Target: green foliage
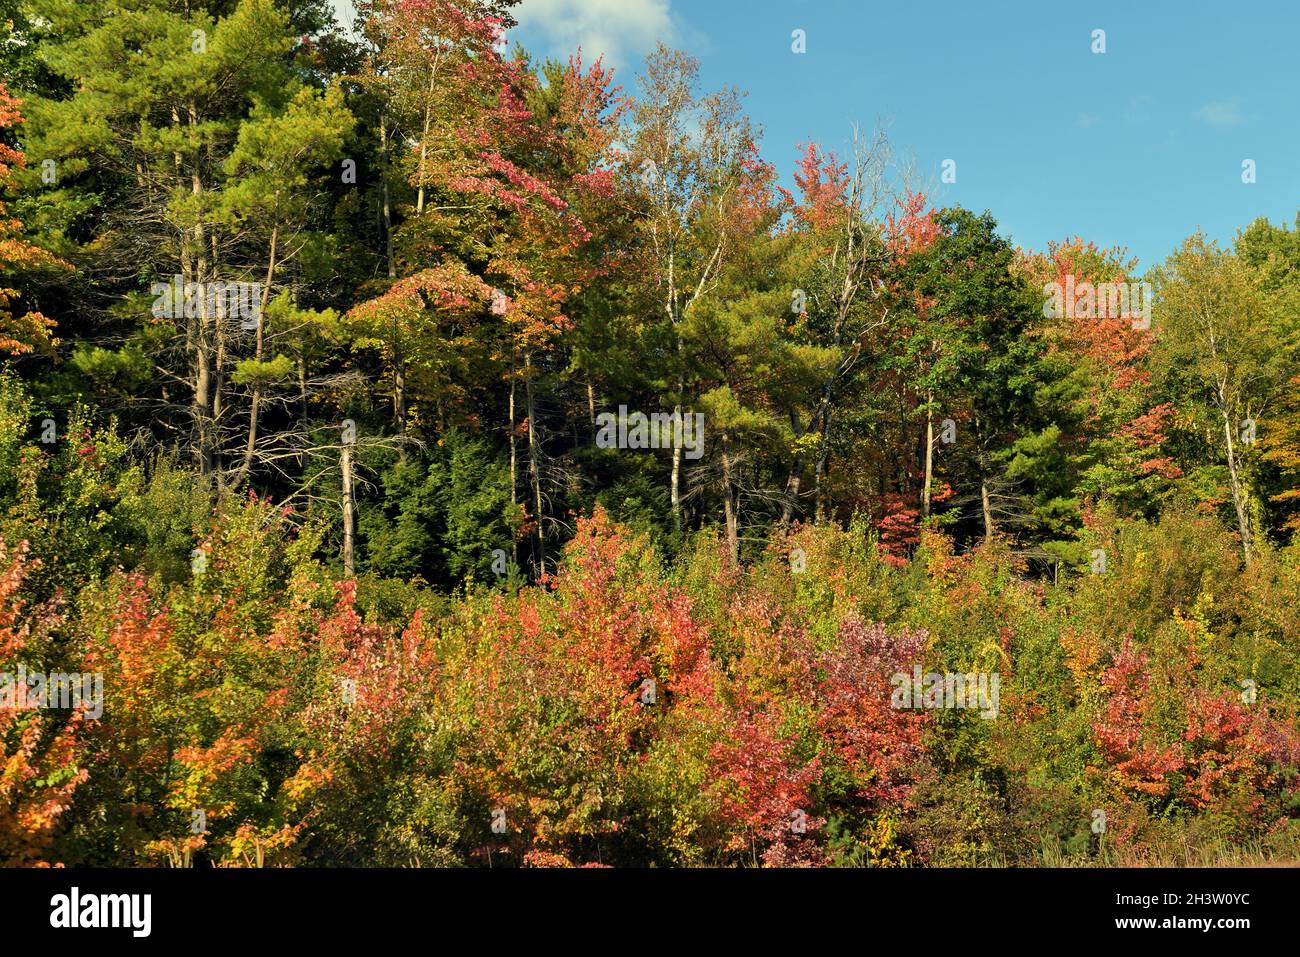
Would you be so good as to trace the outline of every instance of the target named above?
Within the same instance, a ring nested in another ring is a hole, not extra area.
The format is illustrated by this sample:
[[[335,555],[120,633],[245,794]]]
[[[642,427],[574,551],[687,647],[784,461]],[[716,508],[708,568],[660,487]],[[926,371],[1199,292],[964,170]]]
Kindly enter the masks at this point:
[[[200,7],[163,0],[0,0],[0,158],[7,365],[0,372],[0,624],[6,658],[104,674],[110,704],[102,715],[0,717],[0,759],[30,828],[0,820],[0,852],[10,863],[294,865],[968,866],[1162,861],[1175,844],[1193,861],[1235,845],[1294,862],[1300,826],[1300,229],[1257,219],[1224,248],[1197,232],[1152,271],[1153,323],[1044,308],[1052,284],[1133,282],[1127,254],[1073,238],[1038,252],[1015,248],[992,215],[895,196],[883,133],[841,158],[808,144],[787,193],[736,90],[701,93],[696,59],[659,46],[630,100],[602,64],[501,56],[494,42],[514,0],[364,3],[356,35],[336,28],[324,0],[225,0]],[[613,413],[703,416],[701,444],[683,449],[657,424],[648,448],[604,448],[597,421]],[[993,709],[897,702],[899,678],[997,676]],[[233,316],[207,296],[217,283],[247,292]]]
[[[365,566],[379,576],[406,579],[415,578],[445,586],[467,579],[494,580],[492,551],[500,548],[511,554],[515,537],[508,484],[508,470],[484,442],[455,429],[426,456],[400,455],[382,474],[379,507],[365,512],[360,526],[365,540]]]

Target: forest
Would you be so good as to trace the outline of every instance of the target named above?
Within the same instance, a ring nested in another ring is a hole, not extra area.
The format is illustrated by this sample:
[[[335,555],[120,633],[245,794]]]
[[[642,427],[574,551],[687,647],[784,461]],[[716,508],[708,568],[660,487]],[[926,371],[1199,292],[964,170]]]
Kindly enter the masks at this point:
[[[1011,242],[993,214],[934,202],[884,128],[854,127],[842,144],[768,150],[738,88],[707,88],[693,54],[661,44],[625,77],[585,50],[544,60],[507,41],[519,0],[360,0],[356,30],[343,29],[325,0],[0,0],[0,863],[29,867],[1004,867],[1300,863],[1300,224],[1242,221],[1233,240],[1169,236],[1167,259],[1141,271],[1128,253],[1073,234],[1035,250]]]

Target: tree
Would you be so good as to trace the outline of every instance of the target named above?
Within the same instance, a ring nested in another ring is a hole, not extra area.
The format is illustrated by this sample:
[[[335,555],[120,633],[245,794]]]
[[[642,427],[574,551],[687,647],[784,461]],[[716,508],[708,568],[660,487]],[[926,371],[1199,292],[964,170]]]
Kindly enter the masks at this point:
[[[1154,389],[1150,359],[1153,336],[1142,316],[1152,297],[1134,277],[1135,264],[1119,248],[1105,249],[1078,237],[1062,242],[1050,242],[1046,253],[1023,257],[1016,266],[1034,287],[1043,290],[1044,321],[1040,324],[1045,377],[1039,389],[1039,406],[1051,410],[1051,425],[1018,441],[1009,473],[1034,489],[1032,530],[1043,542],[1043,551],[1055,562],[1080,563],[1080,548],[1075,539],[1084,512],[1104,501],[1125,512],[1149,514],[1183,474],[1167,445],[1176,410],[1172,400]]]
[[[244,238],[222,206],[225,191],[245,169],[227,165],[250,110],[263,122],[291,107],[305,84],[291,63],[300,35],[290,14],[271,0],[242,0],[216,8],[216,15],[156,0],[75,5],[37,0],[33,7],[51,26],[53,38],[41,52],[51,72],[69,83],[68,95],[32,98],[31,149],[57,167],[55,198],[74,220],[93,218],[79,194],[101,194],[107,205],[90,223],[90,244],[103,256],[105,285],[124,296],[132,330],[152,351],[164,407],[179,409],[170,390],[179,386],[188,394],[189,444],[200,473],[221,478],[226,450],[221,426],[227,411],[230,360],[240,344],[214,291],[217,283],[250,282],[266,273],[265,245],[255,243],[253,259],[245,258]],[[174,274],[188,293],[172,304],[138,287],[140,278],[169,286]]]
[[[1186,397],[1187,426],[1203,437],[1204,445],[1226,464],[1228,488],[1244,557],[1250,562],[1256,534],[1256,523],[1252,518],[1250,465],[1256,420],[1282,380],[1286,357],[1278,348],[1276,317],[1245,263],[1199,233],[1188,238],[1155,274],[1157,302],[1155,362],[1166,388]]]
[[[304,88],[283,111],[257,113],[241,126],[237,142],[222,170],[232,179],[216,208],[218,216],[246,228],[252,241],[266,242],[266,266],[258,303],[253,356],[239,365],[234,376],[238,383],[251,386],[245,444],[233,484],[248,476],[258,452],[258,433],[265,387],[284,377],[291,366],[287,355],[266,361],[268,308],[279,272],[290,266],[309,240],[302,235],[308,197],[304,195],[319,167],[333,164],[341,155],[344,138],[352,128],[353,118],[344,106],[342,90],[334,84],[323,95]]]
[[[879,220],[887,193],[885,177],[889,159],[889,145],[881,130],[868,143],[854,127],[851,166],[809,144],[800,162],[800,171],[795,180],[801,191],[801,203],[795,208],[795,228],[807,233],[812,265],[801,296],[810,306],[803,324],[814,346],[821,349],[828,364],[819,381],[807,434],[816,436],[813,445],[814,512],[817,522],[826,518],[827,494],[826,485],[832,445],[832,419],[836,401],[858,374],[872,334],[886,325],[889,309],[878,300],[884,284],[880,274],[891,257],[884,247]],[[796,455],[787,488],[787,521],[800,490],[800,457]],[[796,440],[806,433],[795,423]]]
[[[625,171],[632,201],[643,214],[638,220],[642,236],[641,263],[648,281],[646,294],[660,312],[671,343],[666,384],[677,417],[688,407],[689,374],[681,325],[689,311],[714,289],[720,271],[732,256],[739,237],[731,229],[735,209],[747,202],[747,178],[759,165],[755,163],[755,134],[740,107],[740,94],[733,88],[702,96],[697,90],[699,64],[695,58],[660,44],[647,58],[639,96],[630,112],[630,127],[624,134],[629,145]],[[676,443],[671,451],[670,491],[674,526],[682,528],[682,448]]]
[[[695,482],[698,491],[716,492],[722,499],[727,549],[732,562],[740,561],[741,508],[751,500],[763,511],[779,500],[779,491],[770,489],[769,475],[778,474],[791,440],[789,418],[780,413],[793,399],[789,386],[808,374],[787,331],[786,315],[792,274],[789,236],[776,236],[773,231],[782,210],[769,183],[776,175],[769,167],[767,184],[754,173],[753,204],[733,217],[731,228],[739,239],[734,257],[720,272],[713,295],[697,304],[680,325],[685,352],[700,388],[699,404],[710,442],[699,436],[701,458],[707,445],[714,455],[698,463],[694,471],[709,477]]]
[[[29,309],[13,314],[12,303],[22,294],[17,289],[0,287],[0,350],[15,355],[49,348],[55,323],[36,310]],[[67,264],[22,237],[22,223],[10,218],[4,202],[0,200],[0,268],[6,275],[17,274],[38,267],[60,266],[70,268]],[[0,141],[0,196],[16,186],[15,169],[23,169],[26,165],[25,154]],[[4,85],[0,82],[0,135],[23,123],[20,101],[9,95]]]
[[[0,784],[0,859],[10,866],[49,863],[44,856],[78,789],[89,778],[86,734],[95,720],[87,715],[91,702],[77,703],[68,715],[49,712],[44,702],[28,701],[27,673],[41,671],[40,665],[56,663],[50,632],[60,619],[54,607],[27,608],[20,594],[28,569],[26,541],[12,553],[0,541],[0,660]]]
[[[1013,453],[1014,443],[1040,421],[1033,402],[1042,371],[1039,359],[1043,347],[1031,332],[1040,309],[1035,293],[1014,270],[1011,244],[997,235],[992,217],[954,208],[938,215],[939,234],[917,257],[910,270],[916,300],[924,305],[920,339],[907,351],[921,358],[921,386],[930,390],[943,390],[951,433],[945,469],[960,492],[948,505],[977,507],[983,537],[988,540],[998,530],[999,519],[1020,520],[1022,509],[1012,491],[1005,463]],[[925,343],[941,343],[941,352]]]

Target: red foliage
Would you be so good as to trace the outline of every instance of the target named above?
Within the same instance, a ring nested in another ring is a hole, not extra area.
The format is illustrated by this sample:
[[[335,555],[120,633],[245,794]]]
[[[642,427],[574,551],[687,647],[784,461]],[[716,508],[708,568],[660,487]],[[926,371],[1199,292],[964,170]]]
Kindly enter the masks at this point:
[[[1293,726],[1274,720],[1263,705],[1246,705],[1239,694],[1227,690],[1214,693],[1199,689],[1187,701],[1187,729],[1184,736],[1188,749],[1186,793],[1190,804],[1201,809],[1217,808],[1231,800],[1231,812],[1238,818],[1254,816],[1264,803],[1264,796],[1277,782],[1277,768],[1287,765],[1294,766],[1300,756],[1300,737]]]
[[[1146,721],[1153,700],[1148,693],[1150,679],[1147,653],[1134,648],[1130,636],[1104,674],[1102,682],[1106,697],[1101,714],[1094,723],[1094,734],[1098,746],[1111,765],[1111,775],[1121,787],[1156,796],[1165,795],[1171,786],[1170,776],[1181,770],[1184,764],[1180,747],[1176,743],[1162,747],[1150,742]]]
[[[39,609],[33,614],[25,613],[24,602],[17,595],[29,570],[37,565],[26,561],[27,543],[22,541],[12,557],[0,541],[0,635],[0,671],[6,676],[12,696],[0,703],[0,859],[10,865],[43,865],[45,851],[54,837],[56,825],[72,803],[75,790],[88,779],[86,733],[88,725],[81,708],[64,717],[31,707],[25,696],[26,687],[15,682],[18,664],[33,668],[28,656],[40,645],[57,619],[50,609]]]
[[[1122,390],[1144,387],[1151,380],[1145,364],[1151,348],[1150,332],[1134,328],[1132,312],[1113,315],[1099,302],[1094,316],[1081,315],[1068,302],[1065,320],[1071,347],[1096,363],[1103,374],[1093,386],[1099,390],[1107,387]],[[1116,268],[1104,274],[1095,274],[1083,265],[1083,260],[1112,259],[1119,255],[1119,250],[1101,250],[1095,244],[1077,238],[1065,243],[1049,242],[1048,258],[1054,271],[1053,279],[1063,290],[1070,286],[1077,290],[1084,283],[1126,283],[1130,278],[1124,269]]]
[[[33,309],[14,316],[11,310],[13,300],[20,296],[19,290],[0,286],[0,350],[15,355],[32,352],[35,348],[53,345],[50,334],[56,323]],[[9,274],[18,269],[46,266],[69,268],[67,264],[22,238],[22,224],[18,219],[8,218],[5,203],[0,200],[0,275]],[[26,162],[24,154],[0,140],[0,195],[9,190],[15,185],[14,169],[25,168]],[[25,121],[20,112],[21,101],[9,95],[4,84],[0,82],[0,133]]]
[[[819,231],[835,228],[847,205],[850,180],[847,163],[840,163],[833,152],[824,151],[814,143],[803,145],[803,154],[797,162],[793,177],[801,195],[800,200],[794,208],[795,221]]]
[[[841,626],[838,644],[818,657],[822,677],[814,698],[818,706],[818,724],[830,746],[859,783],[858,796],[866,800],[895,803],[903,801],[911,789],[908,767],[922,756],[921,735],[930,718],[923,712],[891,707],[891,676],[906,671],[921,657],[927,638],[926,632],[904,630],[891,639],[882,623],[868,625],[852,618]]]
[[[918,496],[913,494],[886,493],[883,503],[884,514],[877,526],[880,536],[879,545],[882,555],[888,563],[896,567],[905,567],[913,549],[918,544],[921,512],[915,503]]]
[[[1140,415],[1122,429],[1123,434],[1132,438],[1140,452],[1160,449],[1168,437],[1167,433],[1178,412],[1172,403],[1162,403]],[[1180,477],[1183,472],[1173,459],[1167,456],[1157,456],[1140,462],[1137,467],[1145,474],[1154,474],[1170,480]]]
[[[744,709],[733,714],[728,724],[725,739],[714,747],[711,756],[716,766],[723,813],[746,829],[732,835],[729,849],[740,850],[756,839],[780,848],[794,842],[825,823],[809,815],[810,789],[819,776],[820,770],[815,760],[801,765],[790,758],[791,743],[780,731],[778,718],[773,712]]]
[[[884,229],[885,241],[895,261],[905,260],[916,253],[928,249],[940,237],[941,229],[935,208],[926,209],[926,198],[924,193],[908,193],[898,201],[898,212],[891,211],[886,215]]]

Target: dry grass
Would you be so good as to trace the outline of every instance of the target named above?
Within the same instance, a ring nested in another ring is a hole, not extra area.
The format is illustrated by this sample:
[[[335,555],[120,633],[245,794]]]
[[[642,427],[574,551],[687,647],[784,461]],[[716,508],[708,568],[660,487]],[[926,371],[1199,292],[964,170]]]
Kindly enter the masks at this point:
[[[1118,846],[1110,842],[1103,842],[1095,855],[1065,854],[1057,841],[1044,841],[1040,857],[1040,866],[1055,867],[1183,868],[1222,867],[1239,868],[1278,867],[1299,867],[1300,859],[1293,851],[1282,853],[1257,842],[1232,844],[1225,841],[1194,845],[1184,842],[1157,847],[1134,848]]]

